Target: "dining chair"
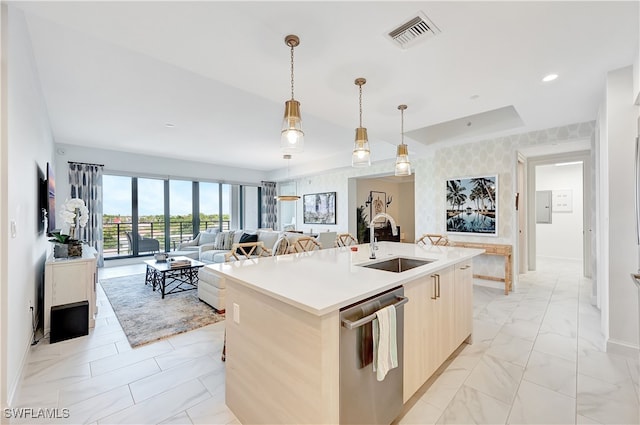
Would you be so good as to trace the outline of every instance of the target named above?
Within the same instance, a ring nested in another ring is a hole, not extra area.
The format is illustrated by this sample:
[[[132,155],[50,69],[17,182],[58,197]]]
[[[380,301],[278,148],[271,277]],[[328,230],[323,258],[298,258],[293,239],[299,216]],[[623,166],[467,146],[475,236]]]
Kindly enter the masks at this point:
[[[308,252],[321,249],[322,245],[318,242],[317,242],[315,238],[311,237],[304,236],[297,239],[289,248],[289,253],[295,253]]]
[[[420,244],[424,245],[445,246],[449,245],[449,241],[447,237],[443,235],[439,234],[423,234],[416,242],[419,246]],[[426,242],[429,241],[429,243]]]
[[[225,261],[227,262],[234,258],[235,260],[246,259],[250,259],[255,257],[266,256],[271,256],[271,250],[265,247],[263,241],[258,241],[256,242],[234,243],[231,248],[229,252],[225,254]]]
[[[334,243],[335,247],[344,247],[358,244],[358,241],[349,233],[340,233],[342,234],[338,234],[336,238]]]

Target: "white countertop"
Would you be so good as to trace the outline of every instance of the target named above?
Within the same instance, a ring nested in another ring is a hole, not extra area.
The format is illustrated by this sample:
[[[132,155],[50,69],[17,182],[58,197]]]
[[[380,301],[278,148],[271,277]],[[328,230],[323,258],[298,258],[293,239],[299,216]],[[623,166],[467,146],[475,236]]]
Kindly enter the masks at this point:
[[[321,316],[433,272],[481,254],[485,250],[436,246],[419,246],[415,244],[388,242],[379,242],[375,260],[369,260],[369,244],[358,245],[358,252],[352,252],[348,247],[321,250],[305,253],[284,255],[217,264],[210,264],[205,267],[234,280],[226,285],[239,283],[310,313]],[[398,273],[367,268],[360,265],[392,258],[399,256],[435,260],[431,263]]]

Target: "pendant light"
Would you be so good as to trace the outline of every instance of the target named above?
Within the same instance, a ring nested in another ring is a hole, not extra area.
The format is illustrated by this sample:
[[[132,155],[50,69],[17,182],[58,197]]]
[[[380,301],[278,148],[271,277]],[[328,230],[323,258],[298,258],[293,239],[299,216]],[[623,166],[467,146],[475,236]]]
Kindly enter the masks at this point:
[[[367,133],[367,129],[362,127],[362,87],[366,82],[366,78],[356,78],[355,83],[359,88],[359,126],[356,130],[355,141],[352,157],[352,167],[363,167],[370,166],[370,151]]]
[[[397,148],[397,154],[395,168],[395,176],[407,176],[411,175],[411,165],[409,160],[408,149],[407,145],[404,142],[404,112],[407,108],[407,105],[399,105],[398,108],[401,112],[401,142]]]
[[[274,198],[278,201],[296,201],[300,199],[300,196],[296,195],[279,195]],[[287,160],[287,181],[289,178],[289,166],[290,160],[292,156],[289,154],[285,154],[282,158]]]
[[[294,47],[298,46],[300,42],[299,37],[295,35],[287,35],[285,38],[285,44],[290,47],[291,51],[290,55],[291,61],[291,99],[285,102],[285,109],[281,135],[281,150],[286,153],[302,152],[304,148],[304,133],[301,126],[300,103],[294,99]]]

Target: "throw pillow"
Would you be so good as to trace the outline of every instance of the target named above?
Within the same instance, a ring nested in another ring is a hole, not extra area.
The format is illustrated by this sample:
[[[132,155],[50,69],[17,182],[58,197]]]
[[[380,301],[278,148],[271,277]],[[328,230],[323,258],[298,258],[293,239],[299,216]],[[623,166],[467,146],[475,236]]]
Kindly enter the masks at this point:
[[[222,249],[229,250],[230,250],[234,240],[234,231],[230,231],[226,232],[222,232],[225,234],[224,241],[224,245]]]
[[[219,232],[216,236],[216,238],[214,244],[214,249],[219,250],[223,250],[224,248],[225,240],[226,236],[227,238],[228,232]]]
[[[258,230],[257,235],[258,233],[258,241],[262,241],[264,243],[264,247],[272,251],[276,242],[279,237],[279,233],[274,231]],[[261,249],[258,253],[259,254],[261,253]]]
[[[258,238],[258,234],[251,234],[243,233],[239,241],[239,243],[253,242],[257,242]],[[240,247],[236,251],[237,253],[242,255],[243,254]],[[244,250],[248,252],[251,249],[250,248]]]
[[[245,232],[242,230],[243,229],[239,229],[234,231],[234,235],[233,239],[231,243],[239,243],[241,238]],[[247,233],[252,233],[250,232],[246,232]]]
[[[201,231],[198,245],[201,245],[215,243],[217,235],[218,234],[206,232],[202,232]]]

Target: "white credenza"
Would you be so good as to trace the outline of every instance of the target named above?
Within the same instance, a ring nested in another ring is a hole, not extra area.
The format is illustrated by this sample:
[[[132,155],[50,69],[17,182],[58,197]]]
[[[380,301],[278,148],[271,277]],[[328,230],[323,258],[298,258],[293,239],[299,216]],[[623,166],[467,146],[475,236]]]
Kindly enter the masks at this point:
[[[89,328],[95,327],[95,316],[97,312],[96,297],[97,271],[97,252],[94,248],[84,244],[82,257],[60,259],[56,258],[51,254],[45,264],[44,316],[44,331],[45,335],[50,332],[50,325],[51,307],[82,301],[89,301]]]

